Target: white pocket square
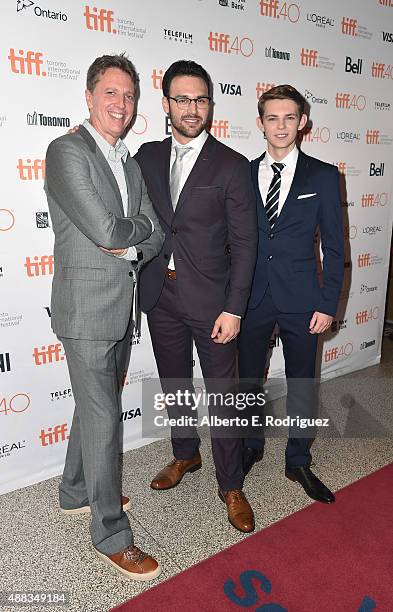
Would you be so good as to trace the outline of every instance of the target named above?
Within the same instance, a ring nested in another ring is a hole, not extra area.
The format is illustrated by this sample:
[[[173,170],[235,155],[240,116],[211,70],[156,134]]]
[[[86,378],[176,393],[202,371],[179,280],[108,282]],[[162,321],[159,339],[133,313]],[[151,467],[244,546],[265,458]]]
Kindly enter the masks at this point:
[[[312,197],[318,194],[316,193],[310,193],[308,194],[302,194],[297,197],[297,199],[303,199]]]

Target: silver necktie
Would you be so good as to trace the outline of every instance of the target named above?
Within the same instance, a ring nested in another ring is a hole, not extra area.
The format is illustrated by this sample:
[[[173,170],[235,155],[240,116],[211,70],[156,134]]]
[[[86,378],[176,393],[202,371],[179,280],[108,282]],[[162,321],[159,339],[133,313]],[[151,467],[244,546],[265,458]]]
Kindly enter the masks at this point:
[[[192,149],[192,147],[174,146],[176,155],[171,171],[170,176],[170,188],[171,198],[174,211],[175,210],[178,200],[180,193],[180,186],[183,168],[183,160],[186,153]]]

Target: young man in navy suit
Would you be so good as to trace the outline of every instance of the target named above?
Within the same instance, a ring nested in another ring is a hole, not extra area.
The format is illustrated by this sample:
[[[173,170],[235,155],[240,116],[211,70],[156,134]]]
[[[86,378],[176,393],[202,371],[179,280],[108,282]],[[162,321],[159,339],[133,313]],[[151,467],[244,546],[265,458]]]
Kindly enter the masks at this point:
[[[302,95],[290,85],[279,85],[264,93],[258,103],[260,128],[267,141],[267,151],[250,163],[257,202],[259,241],[257,261],[248,308],[239,338],[239,378],[261,382],[270,340],[275,324],[279,325],[285,361],[285,371],[288,385],[287,410],[289,416],[312,417],[315,406],[313,393],[318,336],[330,327],[338,305],[344,270],[343,237],[338,172],[336,167],[304,154],[296,146],[297,135],[306,125],[305,101]],[[312,436],[304,437],[292,428],[287,445],[285,459],[285,474],[289,479],[299,482],[311,498],[327,503],[335,501],[334,494],[312,473],[310,448]],[[264,446],[263,432],[244,440],[243,459],[244,472],[248,473],[254,463],[262,458]],[[322,288],[318,281],[314,238],[319,227],[323,256],[323,283]]]

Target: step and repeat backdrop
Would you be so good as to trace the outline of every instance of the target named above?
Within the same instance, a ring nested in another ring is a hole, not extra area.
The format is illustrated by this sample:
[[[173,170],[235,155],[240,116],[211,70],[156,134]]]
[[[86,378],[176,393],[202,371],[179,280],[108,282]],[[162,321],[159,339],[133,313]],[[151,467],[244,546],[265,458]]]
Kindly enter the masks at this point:
[[[161,107],[161,79],[166,68],[178,58],[194,59],[208,69],[214,84],[214,119],[210,130],[215,137],[252,159],[265,150],[265,141],[256,124],[258,96],[275,84],[290,83],[299,89],[310,104],[310,127],[302,142],[303,151],[338,166],[342,180],[342,209],[346,247],[345,280],[336,320],[321,346],[321,377],[335,377],[379,362],[380,356],[392,224],[393,86],[393,0],[355,0],[324,2],[320,0],[180,0],[153,1],[121,0],[87,3],[76,0],[5,0],[2,9],[0,64],[1,83],[0,118],[2,185],[0,221],[0,494],[61,473],[74,406],[63,348],[50,329],[50,296],[53,271],[53,237],[43,185],[47,144],[87,117],[84,95],[86,71],[93,59],[101,54],[126,51],[139,72],[141,92],[136,120],[125,141],[133,154],[144,141],[160,140],[171,134],[170,124]],[[140,381],[157,374],[145,320],[141,337],[134,337],[130,367],[124,381],[122,422],[125,450],[148,442],[141,437],[142,394]],[[276,377],[284,373],[279,335],[273,334],[270,374]]]

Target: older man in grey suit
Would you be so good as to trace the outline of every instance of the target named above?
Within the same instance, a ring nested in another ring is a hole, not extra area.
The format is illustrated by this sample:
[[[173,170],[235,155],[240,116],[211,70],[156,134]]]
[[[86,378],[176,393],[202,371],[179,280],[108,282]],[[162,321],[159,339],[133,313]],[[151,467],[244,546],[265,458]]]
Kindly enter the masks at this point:
[[[156,560],[135,546],[128,518],[124,511],[129,508],[129,499],[121,496],[118,463],[121,382],[129,353],[133,323],[132,310],[134,288],[141,265],[158,254],[163,242],[163,234],[149,199],[139,166],[130,156],[121,137],[133,117],[137,83],[136,72],[131,62],[123,55],[98,57],[90,67],[87,76],[86,98],[91,118],[75,133],[60,137],[49,145],[46,161],[46,192],[55,235],[55,268],[52,291],[52,328],[64,345],[76,405],[60,489],[60,508],[67,514],[91,512],[91,538],[97,554],[124,575],[137,580],[149,580],[159,575],[161,569]]]

